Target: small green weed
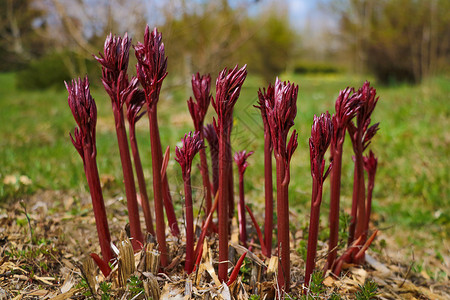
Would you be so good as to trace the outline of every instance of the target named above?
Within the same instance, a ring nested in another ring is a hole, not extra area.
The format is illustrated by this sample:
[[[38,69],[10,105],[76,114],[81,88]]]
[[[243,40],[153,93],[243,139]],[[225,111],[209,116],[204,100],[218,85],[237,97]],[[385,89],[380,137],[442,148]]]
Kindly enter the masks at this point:
[[[357,300],[368,300],[375,299],[376,295],[378,294],[377,292],[378,286],[375,282],[370,279],[368,281],[367,279],[363,286],[359,285],[359,291],[357,291],[355,295]]]
[[[138,295],[139,294],[144,293],[144,289],[142,280],[140,280],[138,276],[131,276],[128,280],[127,287],[128,285],[128,289],[131,294],[132,297],[134,297]]]
[[[300,299],[305,300],[313,299],[317,299],[321,297],[321,295],[325,293],[326,291],[325,287],[323,283],[324,279],[324,275],[323,272],[319,271],[315,271],[311,276],[311,280],[309,285],[309,289],[307,293],[307,295],[303,295]]]
[[[105,281],[104,281],[100,283],[99,286],[101,294],[101,300],[107,300],[111,299],[111,288],[112,284]]]

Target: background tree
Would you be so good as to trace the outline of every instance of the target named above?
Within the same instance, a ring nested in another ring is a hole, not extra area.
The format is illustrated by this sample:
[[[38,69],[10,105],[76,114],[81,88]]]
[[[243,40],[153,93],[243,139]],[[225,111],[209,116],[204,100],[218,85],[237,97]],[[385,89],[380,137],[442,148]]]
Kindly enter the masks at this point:
[[[41,55],[44,49],[44,42],[38,34],[46,25],[42,17],[44,12],[34,5],[32,0],[4,0],[0,2],[0,70],[3,71],[16,69],[22,67],[28,61]]]
[[[448,13],[450,9],[450,2],[445,0],[384,0],[380,1],[368,0],[348,0],[344,1],[334,1],[332,6],[339,16],[340,37],[350,56],[354,58],[353,63],[356,69],[364,69],[373,73],[380,81],[385,83],[399,81],[419,82],[424,78],[442,70],[442,66],[448,66],[450,61],[450,17]]]

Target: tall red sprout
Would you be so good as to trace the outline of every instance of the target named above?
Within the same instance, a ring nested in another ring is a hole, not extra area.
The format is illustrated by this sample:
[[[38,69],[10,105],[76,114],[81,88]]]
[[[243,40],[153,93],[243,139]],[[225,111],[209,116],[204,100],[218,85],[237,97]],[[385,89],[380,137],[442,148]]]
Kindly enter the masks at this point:
[[[197,74],[193,75],[191,80],[195,101],[191,97],[187,102],[190,113],[193,120],[195,131],[199,133],[200,140],[204,140],[204,120],[212,97],[210,93],[211,81],[210,74],[201,76],[198,72]],[[206,216],[208,215],[212,205],[211,190],[206,154],[205,150],[203,147],[200,151],[200,166],[205,196],[206,210]]]
[[[348,245],[351,245],[353,241],[361,236],[361,243],[366,242],[367,233],[365,232],[366,216],[365,191],[364,170],[363,153],[370,143],[370,141],[377,131],[379,122],[369,127],[371,120],[371,115],[379,98],[376,95],[376,90],[370,86],[370,83],[366,81],[362,87],[357,92],[355,96],[359,102],[358,111],[356,115],[356,122],[349,122],[348,131],[351,139],[354,152],[355,167],[354,172],[354,180],[352,204],[350,228],[349,233]]]
[[[162,149],[157,118],[157,103],[159,99],[162,83],[167,74],[167,57],[165,57],[165,47],[162,41],[162,36],[155,27],[151,33],[147,24],[144,36],[144,43],[138,43],[135,47],[135,55],[138,61],[136,66],[137,76],[143,87],[146,95],[147,107],[149,121],[152,155],[153,176],[155,177],[155,172],[160,172],[163,158]],[[161,192],[157,191],[158,196],[154,198],[158,200],[161,194],[165,208],[169,226],[171,232],[174,236],[178,236],[180,232],[174,210],[168,183],[167,175],[157,175],[157,182],[161,183],[157,189],[163,188]],[[158,179],[161,176],[161,180]]]
[[[285,292],[289,292],[290,282],[290,258],[289,225],[289,203],[288,188],[290,180],[290,161],[295,150],[298,144],[297,139],[298,135],[294,129],[288,142],[288,136],[290,128],[294,125],[294,121],[297,111],[297,106],[298,86],[290,83],[282,82],[277,78],[274,88],[274,100],[272,104],[268,99],[265,102],[267,118],[270,130],[276,163],[277,175],[277,215],[278,237],[278,252],[281,259],[278,272],[278,284],[283,287]]]
[[[335,103],[335,113],[332,117],[333,129],[330,146],[330,154],[333,167],[330,174],[330,201],[329,224],[330,233],[327,262],[327,269],[332,269],[336,259],[337,253],[337,248],[339,237],[339,221],[340,199],[341,178],[342,160],[343,146],[345,138],[345,134],[349,123],[354,117],[356,115],[359,103],[358,99],[354,95],[354,89],[348,87],[344,90],[340,91]]]
[[[126,110],[130,133],[130,142],[138,184],[145,221],[147,231],[154,235],[155,233],[153,226],[153,220],[148,197],[145,179],[139,152],[136,134],[136,122],[146,113],[141,111],[146,102],[144,92],[137,87],[138,79],[135,77],[131,80],[129,88],[132,90],[126,100],[127,110]]]
[[[218,172],[219,166],[218,159],[219,149],[218,151],[219,139],[213,125],[214,124],[207,124],[204,128],[204,136],[207,140],[209,145],[211,159],[212,181],[212,191],[213,195],[216,195],[218,189],[218,185],[219,179]]]
[[[254,151],[247,152],[244,150],[236,153],[235,152],[234,159],[238,167],[239,179],[239,195],[238,210],[239,232],[240,239],[242,244],[247,248],[247,241],[246,243],[247,238],[246,229],[245,208],[244,185],[244,173],[248,165],[247,159]]]
[[[311,136],[309,140],[311,167],[311,173],[313,181],[312,188],[311,208],[309,229],[307,253],[305,277],[305,286],[309,286],[311,275],[315,267],[315,260],[316,256],[319,226],[320,216],[320,208],[322,200],[323,184],[330,171],[331,164],[325,171],[325,161],[324,157],[332,139],[333,127],[330,115],[328,112],[319,117],[315,116],[311,131]]]
[[[162,152],[157,116],[157,105],[159,98],[162,83],[167,74],[167,61],[161,35],[156,28],[150,32],[148,25],[145,31],[143,44],[139,42],[135,47],[135,54],[138,62],[136,66],[137,76],[144,89],[149,120],[149,124],[151,147],[154,199],[155,211],[156,233],[158,243],[161,254],[161,264],[164,268],[168,263],[168,254],[165,235],[164,210],[164,194],[163,179],[161,175],[162,159],[163,161]],[[170,210],[166,210],[169,221]]]
[[[219,138],[219,184],[218,188],[219,198],[218,202],[219,228],[219,261],[218,276],[220,281],[226,282],[228,276],[227,272],[228,260],[228,246],[229,206],[230,200],[230,180],[232,175],[230,166],[232,162],[229,154],[230,150],[230,140],[233,111],[234,106],[239,96],[241,88],[247,75],[246,65],[239,70],[237,65],[234,69],[230,70],[225,69],[219,73],[216,83],[216,100],[212,99],[212,104],[217,114],[217,119],[214,118],[214,124],[215,130]]]
[[[264,168],[265,182],[264,186],[265,196],[265,212],[264,235],[265,251],[264,255],[270,258],[271,254],[272,239],[273,227],[273,189],[272,166],[272,153],[273,149],[270,131],[267,118],[266,107],[266,101],[269,101],[269,106],[273,106],[274,98],[274,88],[270,83],[266,91],[265,89],[258,91],[258,97],[259,99],[257,108],[260,110],[263,122],[264,136]]]
[[[106,37],[104,48],[104,53],[99,53],[99,57],[94,58],[102,65],[102,82],[104,87],[111,99],[119,148],[124,180],[129,218],[131,237],[141,243],[143,242],[143,237],[140,223],[133,169],[130,156],[123,112],[123,106],[131,90],[128,89],[129,83],[127,72],[129,57],[129,50],[131,45],[131,41],[126,34],[123,38],[119,36],[113,36],[111,34]],[[135,249],[141,246],[133,240],[133,246]]]
[[[69,83],[65,83],[68,94],[68,104],[78,126],[70,136],[72,142],[82,159],[86,177],[88,183],[92,201],[94,214],[101,251],[103,259],[106,263],[110,262],[114,257],[111,247],[111,240],[103,197],[100,182],[96,159],[96,134],[97,110],[95,102],[90,93],[88,77],[83,80],[80,78]]]
[[[181,165],[183,180],[184,184],[185,196],[186,240],[186,253],[185,270],[189,275],[192,271],[194,266],[194,245],[193,206],[192,199],[191,176],[191,167],[194,156],[202,149],[204,149],[204,143],[198,131],[194,134],[191,132],[183,137],[182,142],[182,148],[176,147],[176,156],[175,160]]]

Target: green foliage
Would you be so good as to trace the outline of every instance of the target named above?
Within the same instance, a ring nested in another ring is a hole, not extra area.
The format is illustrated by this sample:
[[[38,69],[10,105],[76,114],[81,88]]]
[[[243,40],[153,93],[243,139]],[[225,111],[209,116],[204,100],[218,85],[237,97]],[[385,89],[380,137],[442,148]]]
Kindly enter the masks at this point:
[[[363,286],[359,285],[359,289],[356,293],[355,295],[357,300],[368,300],[375,299],[376,295],[378,294],[377,292],[378,286],[375,282],[369,279],[368,281],[367,279]]]
[[[249,300],[260,300],[260,296],[256,294],[253,294],[249,296]]]

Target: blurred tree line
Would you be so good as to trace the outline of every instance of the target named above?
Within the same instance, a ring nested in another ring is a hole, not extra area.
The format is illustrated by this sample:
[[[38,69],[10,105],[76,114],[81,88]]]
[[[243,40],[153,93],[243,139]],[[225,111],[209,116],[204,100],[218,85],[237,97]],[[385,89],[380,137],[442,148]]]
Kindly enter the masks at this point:
[[[266,81],[272,81],[275,76],[284,71],[311,72],[334,72],[336,64],[351,65],[353,70],[372,73],[383,82],[409,81],[418,83],[423,78],[441,71],[449,71],[450,1],[446,0],[322,0],[327,8],[328,17],[336,19],[333,38],[317,39],[322,49],[339,41],[340,48],[331,47],[324,61],[310,63],[314,49],[303,48],[302,41],[312,40],[310,36],[298,29],[294,29],[289,21],[288,0],[245,0],[239,1],[214,0],[0,0],[0,71],[20,71],[18,83],[25,88],[40,88],[56,84],[61,85],[62,80],[87,73],[100,75],[100,69],[91,56],[102,50],[105,37],[110,32],[123,35],[126,30],[132,38],[134,43],[142,39],[145,25],[157,26],[162,33],[169,59],[169,72],[172,85],[188,85],[191,74],[198,71],[215,74],[225,66],[248,64],[250,72],[261,75]],[[131,55],[130,70],[134,64],[134,55]],[[315,20],[312,25],[317,24],[322,20]]]
[[[403,81],[418,83],[424,78],[443,71],[450,72],[450,1],[446,0],[338,0],[332,2],[331,10],[339,14],[339,37],[350,55],[352,62],[356,69],[372,72],[380,82],[389,83]]]
[[[147,23],[158,28],[162,33],[169,61],[169,72],[173,84],[186,85],[195,71],[208,72],[215,74],[225,66],[231,67],[237,64],[247,64],[250,71],[261,75],[266,79],[272,81],[275,76],[286,69],[288,64],[292,62],[295,50],[299,42],[299,37],[290,26],[286,10],[277,5],[275,1],[266,1],[263,6],[257,1],[242,1],[238,4],[230,5],[227,0],[204,1],[184,0],[156,1],[134,0],[4,0],[1,4],[0,11],[7,16],[1,26],[1,35],[6,37],[0,43],[0,71],[21,69],[18,82],[25,88],[40,88],[85,73],[99,72],[99,68],[92,59],[92,55],[102,51],[104,39],[109,32],[122,35],[127,31],[133,39],[133,43],[143,39],[143,32]],[[135,56],[131,55],[130,70]]]

